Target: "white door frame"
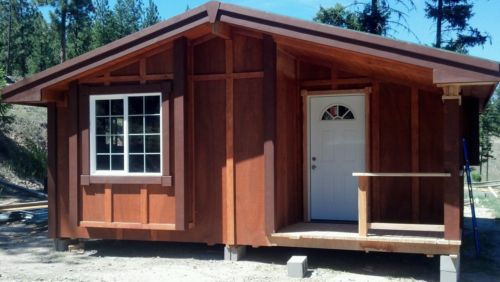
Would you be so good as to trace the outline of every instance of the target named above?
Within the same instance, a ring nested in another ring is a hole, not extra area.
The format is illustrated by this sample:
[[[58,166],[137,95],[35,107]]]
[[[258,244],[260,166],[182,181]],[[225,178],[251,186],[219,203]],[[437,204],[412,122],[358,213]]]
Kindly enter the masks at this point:
[[[337,90],[313,91],[301,90],[301,95],[303,98],[303,143],[304,150],[303,151],[303,173],[304,177],[303,182],[304,187],[303,192],[304,221],[308,222],[311,221],[311,208],[310,165],[310,121],[310,98],[316,96],[341,96],[360,95],[364,95],[365,109],[365,168],[368,172],[370,169],[371,157],[370,150],[370,134],[371,130],[370,121],[370,107],[371,101],[370,96],[372,89],[370,86],[362,89]]]

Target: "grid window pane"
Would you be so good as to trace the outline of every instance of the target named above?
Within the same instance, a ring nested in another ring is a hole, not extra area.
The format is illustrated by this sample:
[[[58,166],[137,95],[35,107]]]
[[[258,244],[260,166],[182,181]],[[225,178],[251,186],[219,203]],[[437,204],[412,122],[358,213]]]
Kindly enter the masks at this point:
[[[144,155],[140,154],[142,155],[129,155],[129,171],[132,172],[144,172]]]
[[[143,98],[145,97],[129,97],[128,100],[128,114],[131,115],[139,115],[143,114]]]
[[[123,104],[124,104],[122,99],[118,99],[120,100],[111,100],[111,115],[116,115],[120,116],[124,115],[123,106],[124,108]]]
[[[159,114],[160,112],[160,96],[146,96],[145,99],[145,114]]]
[[[129,128],[129,133],[134,134],[144,133],[143,128],[143,117],[141,116],[132,116],[128,118]]]
[[[138,136],[129,136],[129,152],[132,153],[143,153],[144,151],[144,136],[140,135]]]
[[[95,143],[94,164],[96,170],[101,171],[124,171],[128,166],[128,172],[135,173],[161,173],[161,130],[160,126],[161,120],[161,95],[145,96],[116,95],[112,99],[104,100],[96,100],[93,105],[95,110],[93,133],[96,135],[91,138]],[[124,108],[127,103],[128,109]]]
[[[99,117],[97,118],[96,119],[96,134],[100,135],[109,134],[110,132],[110,127],[109,129],[110,122],[110,118],[106,117]]]
[[[146,153],[160,153],[160,136],[158,135],[148,135],[150,136],[145,136],[146,148]]]
[[[145,133],[159,133],[160,131],[160,116],[145,116]]]
[[[114,153],[123,153],[124,151],[124,137],[122,136],[114,136],[110,138],[112,142],[111,145],[111,152]]]
[[[106,136],[97,136],[96,139],[96,152],[99,153],[109,153],[110,148],[109,143],[109,141],[110,137]]]
[[[160,155],[147,155],[144,157],[146,157],[145,162],[146,160],[146,172],[160,172]]]
[[[97,116],[105,116],[109,115],[109,101],[107,100],[98,100],[97,102],[96,100],[95,111]]]
[[[123,134],[124,130],[123,124],[124,126],[124,121],[123,117],[112,117],[111,120],[111,134]]]
[[[111,164],[111,170],[123,170],[124,168],[124,155],[112,155]]]
[[[110,168],[110,156],[108,155],[97,155],[96,158],[96,169],[99,170],[109,170]]]

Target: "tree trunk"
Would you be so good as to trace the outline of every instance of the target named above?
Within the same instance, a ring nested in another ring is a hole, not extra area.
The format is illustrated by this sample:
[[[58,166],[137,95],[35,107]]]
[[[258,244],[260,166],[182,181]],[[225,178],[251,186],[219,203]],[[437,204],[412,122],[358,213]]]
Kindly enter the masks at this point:
[[[62,0],[64,1],[61,1],[61,12],[60,33],[60,61],[61,63],[65,61],[66,59],[66,31],[67,11],[67,0]]]
[[[437,16],[436,20],[437,24],[436,33],[436,40],[435,47],[437,48],[441,48],[442,38],[442,31],[443,11],[443,0],[438,0],[437,12]]]
[[[7,55],[6,70],[6,74],[8,75],[12,75],[11,57],[12,29],[12,25],[13,1],[11,0],[9,2],[9,15],[8,30],[7,49]]]

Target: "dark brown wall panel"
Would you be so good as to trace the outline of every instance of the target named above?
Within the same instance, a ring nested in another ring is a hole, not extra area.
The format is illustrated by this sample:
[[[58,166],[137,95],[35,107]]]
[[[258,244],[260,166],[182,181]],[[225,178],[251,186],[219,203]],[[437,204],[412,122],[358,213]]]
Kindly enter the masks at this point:
[[[234,72],[247,72],[262,71],[263,67],[262,55],[263,49],[262,40],[256,38],[239,35],[234,35],[233,40],[234,57],[233,61],[234,67]]]
[[[225,73],[225,41],[220,38],[216,38],[195,46],[194,49],[194,62],[193,60],[195,74],[216,74]]]
[[[479,150],[480,146],[479,141],[479,99],[472,97],[462,97],[462,117],[463,127],[462,129],[463,137],[466,138],[468,147],[468,156],[470,165],[479,165]]]
[[[276,161],[276,194],[275,198],[276,206],[276,230],[296,222],[302,220],[303,216],[303,208],[302,197],[303,193],[302,180],[302,150],[301,133],[302,129],[301,110],[301,103],[295,78],[296,74],[295,60],[291,57],[281,52],[278,52],[277,61],[277,141],[276,148],[277,152]]]
[[[380,168],[381,172],[407,172],[411,171],[411,147],[410,98],[411,88],[387,83],[383,83],[380,87]],[[381,178],[379,182],[380,186],[373,189],[380,189],[379,193],[380,197],[380,220],[384,222],[411,222],[411,180],[407,178]]]
[[[137,62],[138,63],[133,63],[129,65],[119,69],[111,72],[110,74],[113,76],[133,75],[138,75],[139,73],[139,63]]]
[[[431,93],[419,91],[419,144],[420,158],[419,163],[421,172],[444,172],[443,161],[443,104],[440,93]],[[423,223],[443,223],[443,179],[420,178],[420,221]]]
[[[146,74],[164,74],[173,72],[173,50],[170,48],[164,51],[146,58]]]
[[[300,65],[300,80],[319,80],[330,79],[331,77],[331,69],[327,67],[316,65],[311,63],[301,62]]]
[[[265,245],[264,198],[264,187],[263,126],[264,125],[263,114],[262,79],[243,79],[234,81],[234,140],[235,162],[236,204],[236,236],[238,244],[257,245]]]

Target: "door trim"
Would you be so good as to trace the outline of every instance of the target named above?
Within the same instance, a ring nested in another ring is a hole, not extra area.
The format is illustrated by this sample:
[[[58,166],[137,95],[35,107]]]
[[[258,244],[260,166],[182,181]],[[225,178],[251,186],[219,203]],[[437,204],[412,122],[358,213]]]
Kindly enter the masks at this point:
[[[367,171],[370,171],[371,157],[371,134],[370,113],[371,97],[372,87],[367,87],[362,89],[335,90],[317,91],[310,91],[303,89],[301,91],[303,106],[303,130],[302,134],[303,144],[303,201],[304,221],[307,222],[311,221],[310,186],[310,144],[309,131],[310,113],[309,109],[310,103],[310,97],[319,96],[351,96],[364,95],[365,107],[365,167]]]

